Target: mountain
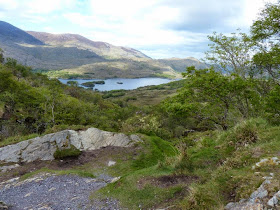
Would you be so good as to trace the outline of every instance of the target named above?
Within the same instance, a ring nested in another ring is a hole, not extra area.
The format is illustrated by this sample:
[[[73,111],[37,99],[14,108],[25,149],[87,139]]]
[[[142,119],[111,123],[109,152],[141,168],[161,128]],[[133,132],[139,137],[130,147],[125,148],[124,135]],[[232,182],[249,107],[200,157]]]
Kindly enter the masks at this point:
[[[75,47],[79,49],[88,50],[93,52],[100,56],[101,56],[108,59],[131,58],[149,58],[149,57],[139,51],[132,48],[122,47],[115,46],[105,42],[98,42],[92,41],[80,35],[76,34],[54,34],[43,32],[26,31],[28,33],[34,37],[42,42],[51,46],[70,47]]]
[[[61,77],[96,78],[102,78],[123,77],[127,78],[161,76],[174,77],[180,77],[180,72],[184,72],[187,66],[194,65],[200,68],[205,66],[197,60],[192,58],[182,59],[172,58],[174,59],[153,59],[135,49],[127,47],[117,46],[104,42],[90,40],[78,34],[53,34],[44,32],[24,31],[6,22],[0,21],[0,46],[4,51],[4,56],[13,58],[22,64],[30,66],[36,70],[51,71],[56,71],[53,75]]]
[[[17,60],[21,63],[32,67],[36,69],[60,69],[77,67],[88,63],[104,61],[105,59],[93,52],[87,50],[79,49],[76,47],[71,47],[51,46],[38,39],[24,31],[8,23],[1,21],[0,24],[0,46],[4,51],[4,56],[13,58]]]
[[[0,21],[0,36],[1,44],[7,42],[22,43],[34,45],[44,45],[44,42],[41,41],[37,39],[31,35],[20,29],[15,27],[12,25],[6,22],[2,21]]]
[[[168,66],[169,66],[175,70],[175,71],[180,72],[184,72],[186,71],[186,67],[193,66],[194,66],[198,69],[201,69],[209,67],[207,64],[201,62],[195,58],[191,57],[187,57],[189,58],[178,58],[162,59],[158,59],[159,62]]]

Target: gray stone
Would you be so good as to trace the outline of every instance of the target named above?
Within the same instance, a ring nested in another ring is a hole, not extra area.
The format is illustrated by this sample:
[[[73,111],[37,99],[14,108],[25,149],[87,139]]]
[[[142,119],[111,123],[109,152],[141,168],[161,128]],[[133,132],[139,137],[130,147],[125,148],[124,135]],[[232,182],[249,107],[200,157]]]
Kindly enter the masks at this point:
[[[280,191],[278,191],[278,192],[274,194],[274,196],[267,202],[267,206],[268,205],[272,207],[276,206],[278,204],[280,197]]]
[[[263,210],[264,208],[263,200],[268,197],[268,192],[266,188],[267,186],[267,185],[271,184],[271,183],[270,179],[266,179],[261,185],[258,189],[251,194],[249,199],[243,199],[238,202],[232,203],[234,202],[228,203],[225,207],[225,209],[230,210]],[[269,178],[271,178],[270,176]]]
[[[3,172],[5,172],[13,169],[19,167],[19,164],[16,164],[12,165],[4,166],[0,167],[0,171]]]
[[[245,202],[247,203],[230,203],[224,208],[227,210],[263,210],[264,208],[262,204],[258,203],[251,203]]]
[[[8,207],[4,202],[0,201],[0,210],[8,210]]]
[[[112,179],[110,183],[114,183],[120,180],[121,177],[116,177]]]
[[[104,131],[100,130],[96,128],[90,128],[85,131],[79,131],[67,130],[55,133],[50,134],[21,142],[16,144],[10,145],[0,148],[0,163],[23,162],[31,162],[37,160],[54,160],[53,153],[58,149],[62,150],[70,148],[72,145],[81,151],[88,150],[94,150],[109,146],[126,147],[132,146],[135,142],[142,141],[138,136],[134,135],[128,136],[122,133],[116,133]]]
[[[271,183],[269,180],[265,180],[258,189],[251,194],[249,201],[252,203],[254,203],[257,199],[261,199],[267,196],[268,195],[268,191],[265,188],[265,186]]]
[[[117,163],[115,161],[111,161],[111,159],[108,163],[108,165],[109,167],[115,165]]]

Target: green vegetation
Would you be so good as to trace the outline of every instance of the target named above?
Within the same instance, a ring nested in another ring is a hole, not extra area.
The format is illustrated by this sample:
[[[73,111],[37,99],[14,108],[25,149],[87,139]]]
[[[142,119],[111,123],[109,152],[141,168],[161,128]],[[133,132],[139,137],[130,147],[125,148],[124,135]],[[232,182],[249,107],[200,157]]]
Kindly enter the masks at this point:
[[[82,75],[77,73],[71,73],[59,70],[51,70],[47,71],[43,71],[42,74],[46,75],[51,78],[55,78],[70,79],[90,79],[91,77],[92,76],[85,74],[86,75]]]
[[[131,91],[120,90],[98,93],[80,88],[74,84],[62,85],[58,80],[50,79],[43,75],[32,73],[30,69],[18,64],[15,60],[9,59],[0,64],[0,81],[1,145],[7,145],[31,137],[68,128],[84,129],[91,126],[110,131],[141,134],[144,141],[133,148],[131,154],[117,160],[117,164],[111,167],[95,168],[89,164],[72,168],[77,173],[91,174],[105,171],[111,175],[121,177],[119,181],[110,184],[92,196],[111,197],[118,199],[123,207],[134,209],[150,209],[170,207],[176,209],[222,209],[227,203],[248,198],[250,194],[260,186],[264,177],[274,172],[276,180],[280,178],[279,166],[271,164],[254,171],[253,166],[263,158],[279,157],[280,139],[280,104],[279,39],[274,37],[279,35],[280,2],[273,4],[268,4],[252,27],[250,35],[240,33],[229,36],[215,33],[208,37],[212,43],[206,57],[212,66],[208,68],[198,70],[194,67],[189,67],[183,75],[184,79],[163,85],[146,87]],[[74,148],[56,152],[57,159],[78,154]],[[270,193],[280,190],[278,183]]]
[[[93,82],[87,82],[80,84],[85,87],[93,88],[95,85],[95,83]]]
[[[94,81],[90,82],[86,82],[81,84],[83,86],[92,88],[96,85],[94,84],[105,84],[105,82],[103,81]]]
[[[54,156],[55,159],[64,159],[70,157],[78,157],[81,153],[81,151],[76,148],[75,148],[72,144],[70,148],[63,149],[59,149],[59,148],[55,151]]]
[[[78,87],[78,82],[76,81],[67,81],[67,85],[74,86]]]
[[[42,168],[42,169],[32,172],[24,174],[20,179],[23,180],[27,179],[33,176],[44,172],[59,175],[77,175],[83,177],[89,177],[93,178],[97,177],[93,174],[88,172],[75,169],[67,170],[54,170],[46,168]]]

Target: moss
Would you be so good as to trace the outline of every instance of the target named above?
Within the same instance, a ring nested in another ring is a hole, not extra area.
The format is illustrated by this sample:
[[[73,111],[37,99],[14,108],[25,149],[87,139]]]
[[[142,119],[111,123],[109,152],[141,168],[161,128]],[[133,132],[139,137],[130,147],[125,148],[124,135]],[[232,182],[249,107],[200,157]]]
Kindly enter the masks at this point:
[[[155,165],[160,161],[162,161],[167,157],[175,156],[179,152],[170,143],[158,137],[154,136],[147,138],[145,143],[143,152],[140,155],[137,159],[133,161],[132,166],[136,169],[140,169],[150,167]]]
[[[62,159],[70,157],[78,157],[81,153],[81,151],[77,149],[77,148],[72,145],[71,146],[69,149],[62,149],[64,150],[57,149],[54,154],[54,158],[57,159]]]

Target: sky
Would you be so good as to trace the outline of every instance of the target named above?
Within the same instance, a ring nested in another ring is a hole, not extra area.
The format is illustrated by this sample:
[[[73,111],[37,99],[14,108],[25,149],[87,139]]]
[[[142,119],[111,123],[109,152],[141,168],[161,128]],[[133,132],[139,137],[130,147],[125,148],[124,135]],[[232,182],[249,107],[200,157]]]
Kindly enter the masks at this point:
[[[141,51],[152,58],[166,58],[177,57],[181,58],[190,57],[194,57],[199,59],[204,57],[204,52],[208,50],[208,43],[207,35],[211,35],[215,31],[219,33],[228,34],[239,29],[243,32],[248,32],[253,22],[266,2],[276,2],[276,0],[0,0],[0,20],[5,21],[24,30],[36,31],[54,33],[70,33],[79,34],[94,41],[103,41],[114,45],[121,46],[131,47]]]

